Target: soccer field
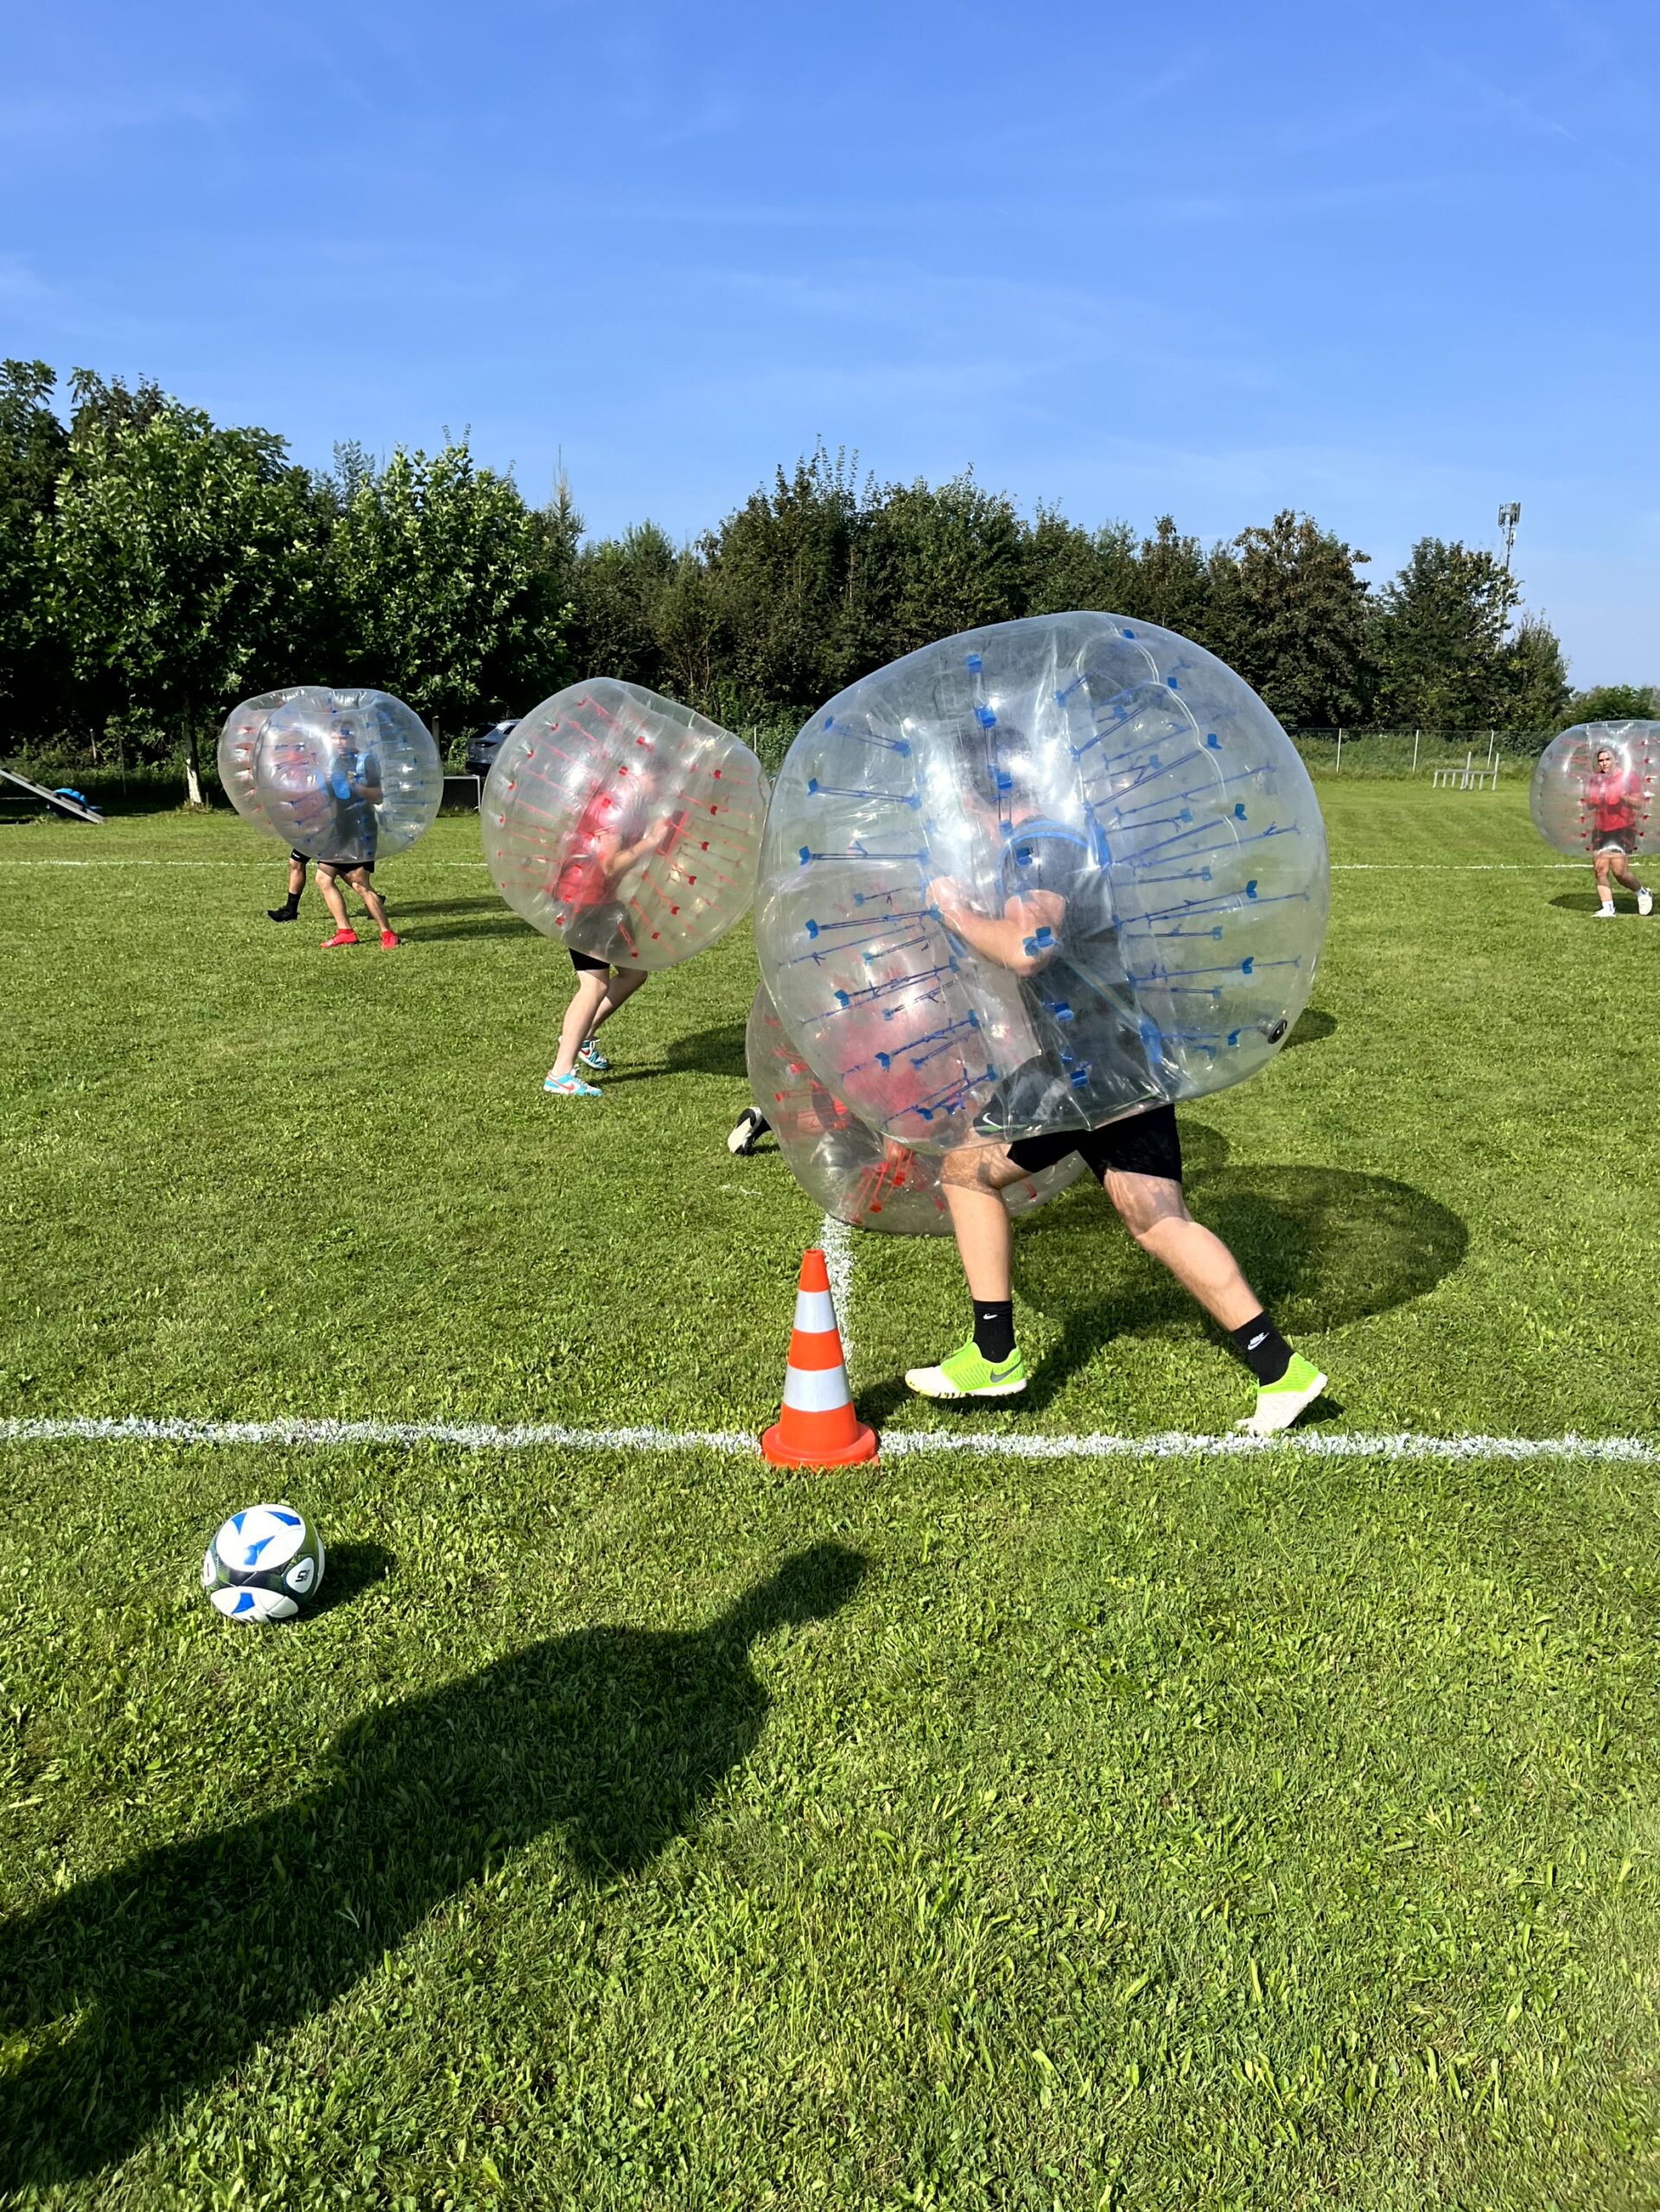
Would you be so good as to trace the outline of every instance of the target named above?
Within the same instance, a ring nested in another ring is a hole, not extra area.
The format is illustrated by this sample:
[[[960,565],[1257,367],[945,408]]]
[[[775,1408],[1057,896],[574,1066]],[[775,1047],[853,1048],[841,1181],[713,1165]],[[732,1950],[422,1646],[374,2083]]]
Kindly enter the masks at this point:
[[[616,1067],[597,1106],[542,1095],[569,964],[495,898],[472,819],[447,818],[384,879],[404,948],[321,956],[321,904],[276,929],[281,855],[228,817],[1,828],[0,1272],[0,2202],[46,2205],[1396,2207],[1631,2208],[1660,2202],[1655,2079],[1660,1770],[1656,1096],[1660,920],[1593,923],[1589,868],[1564,868],[1531,832],[1523,797],[1326,780],[1333,919],[1311,1009],[1267,1073],[1182,1117],[1193,1209],[1229,1239],[1283,1331],[1331,1376],[1331,1395],[1284,1447],[1218,1452],[1254,1391],[1227,1346],[1080,1187],[1018,1231],[1016,1318],[1036,1385],[1014,1412],[921,1407],[899,1378],[961,1341],[967,1307],[950,1245],[853,1236],[843,1316],[858,1405],[891,1441],[877,1468],[783,1471],[719,1440],[775,1414],[798,1258],[820,1221],[773,1150],[730,1159],[754,964],[747,931],[646,990],[604,1034]],[[203,1544],[228,1510],[285,1496],[315,1513],[331,1548],[322,1603],[295,1627],[249,1631],[217,1618],[194,1585]],[[150,1421],[669,1432],[658,1443],[203,1442],[70,1436],[71,1424]]]

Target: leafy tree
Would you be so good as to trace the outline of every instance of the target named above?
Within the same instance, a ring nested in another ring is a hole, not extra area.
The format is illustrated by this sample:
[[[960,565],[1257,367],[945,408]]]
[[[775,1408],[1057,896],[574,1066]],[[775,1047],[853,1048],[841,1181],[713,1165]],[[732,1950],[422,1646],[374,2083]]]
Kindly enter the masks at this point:
[[[722,622],[717,595],[708,563],[700,550],[689,549],[678,556],[665,582],[654,607],[654,627],[665,691],[725,722],[739,718],[739,703],[722,651]]]
[[[1212,612],[1218,597],[1218,564],[1206,555],[1198,538],[1178,532],[1172,517],[1159,517],[1152,537],[1142,539],[1129,577],[1128,602],[1117,611],[1167,627],[1208,645],[1213,633]]]
[[[1542,616],[1525,616],[1501,652],[1502,709],[1498,724],[1516,731],[1543,734],[1565,726],[1561,716],[1568,696],[1565,663],[1560,642]]]
[[[1415,546],[1410,559],[1380,596],[1374,644],[1380,677],[1379,711],[1382,718],[1400,726],[1465,731],[1508,721],[1503,653],[1507,627],[1518,593],[1509,573],[1491,552],[1427,537]]]
[[[1130,608],[1135,588],[1135,541],[1128,524],[1108,524],[1091,533],[1065,519],[1057,509],[1040,502],[1024,539],[1025,612],[1034,615],[1082,609],[1118,613]]]
[[[56,482],[68,454],[69,436],[53,409],[55,375],[46,363],[9,359],[0,363],[0,715],[14,730],[43,733],[58,687],[59,661],[41,619],[49,596],[49,534]]]
[[[1367,558],[1306,517],[1284,509],[1269,526],[1247,529],[1233,543],[1234,559],[1224,592],[1213,581],[1211,619],[1218,649],[1256,689],[1279,719],[1293,728],[1326,728],[1358,721],[1370,688],[1370,622],[1366,586],[1356,570]]]
[[[533,517],[512,480],[476,464],[465,441],[448,443],[434,455],[398,448],[382,468],[352,453],[340,484],[340,509],[334,536],[332,564],[346,631],[345,679],[391,690],[431,721],[516,713],[556,688],[565,674],[567,611],[561,597],[556,537],[546,518]]]
[[[1023,525],[1006,496],[985,492],[969,472],[936,488],[922,480],[886,487],[871,520],[864,557],[851,582],[849,676],[855,676],[953,632],[1016,617],[1024,611]]]
[[[77,371],[75,422],[51,520],[42,519],[37,540],[48,575],[46,614],[80,689],[80,716],[94,729],[123,721],[159,750],[183,732],[194,792],[194,748],[202,723],[254,691],[310,676],[311,639],[327,616],[327,540],[333,505],[311,474],[288,462],[284,441],[259,429],[216,429],[208,417],[143,386],[137,394]]]
[[[1620,684],[1597,686],[1572,695],[1564,702],[1559,702],[1552,717],[1566,728],[1580,722],[1653,719],[1660,710],[1660,687]]]
[[[630,528],[622,537],[582,546],[576,554],[570,575],[574,607],[571,646],[577,664],[584,671],[609,674],[661,690],[666,679],[657,626],[659,605],[680,557],[665,531],[649,521]]]
[[[760,489],[722,523],[706,549],[727,643],[726,675],[744,709],[755,712],[787,711],[798,719],[846,683],[857,655],[851,614],[871,521],[875,490],[858,487],[855,461],[841,451],[832,459],[821,442],[788,476],[779,467],[772,489]]]

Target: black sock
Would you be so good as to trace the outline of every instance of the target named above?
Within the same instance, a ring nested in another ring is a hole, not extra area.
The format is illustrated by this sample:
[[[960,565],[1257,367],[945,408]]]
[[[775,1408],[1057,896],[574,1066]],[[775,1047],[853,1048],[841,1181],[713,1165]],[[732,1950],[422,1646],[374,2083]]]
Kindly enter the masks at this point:
[[[1231,1332],[1240,1353],[1261,1385],[1270,1385],[1282,1379],[1290,1363],[1291,1350],[1265,1313],[1259,1313],[1254,1319]]]
[[[1015,1348],[1012,1299],[998,1301],[974,1301],[974,1342],[982,1357],[995,1365],[1009,1359]]]
[[[289,892],[283,902],[283,909],[290,917],[297,915],[300,903],[300,894]]]

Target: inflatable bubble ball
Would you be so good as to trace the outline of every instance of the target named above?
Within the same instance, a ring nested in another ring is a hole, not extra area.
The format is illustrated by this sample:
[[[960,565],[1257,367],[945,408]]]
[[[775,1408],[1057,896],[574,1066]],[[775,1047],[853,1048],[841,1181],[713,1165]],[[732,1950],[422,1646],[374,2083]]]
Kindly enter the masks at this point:
[[[1212,654],[1155,624],[1079,612],[1001,624],[937,642],[861,680],[823,708],[794,740],[773,796],[761,858],[755,930],[762,974],[787,1035],[821,1084],[882,1134],[919,1150],[1094,1128],[1148,1106],[1222,1090],[1267,1065],[1309,998],[1328,912],[1328,868],[1324,824],[1308,775],[1286,733],[1246,683]]]
[[[859,1229],[899,1236],[946,1236],[951,1232],[938,1160],[879,1134],[826,1089],[789,1041],[763,985],[757,988],[746,1030],[746,1056],[753,1101],[773,1128],[780,1151],[797,1181],[822,1211]],[[1006,1189],[1002,1194],[1011,1216],[1029,1211],[1074,1182],[1084,1171],[1083,1160],[1073,1154]]]
[[[259,747],[270,713],[297,695],[296,686],[270,692],[239,705],[226,720],[217,744],[217,771],[220,784],[239,814],[254,828],[266,834],[277,834],[258,792],[256,768]]]
[[[1547,842],[1566,855],[1587,857],[1600,849],[1616,849],[1631,855],[1660,852],[1660,721],[1633,721],[1576,725],[1555,738],[1538,759],[1530,791],[1533,823]]]
[[[501,896],[533,927],[598,960],[626,968],[661,970],[714,944],[750,906],[767,796],[767,781],[756,757],[741,741],[689,708],[630,683],[599,677],[567,688],[521,718],[499,750],[485,783],[481,814],[487,861]]]
[[[218,766],[223,787],[245,820],[315,860],[369,865],[407,849],[430,826],[442,798],[442,768],[436,744],[418,715],[386,692],[304,686],[267,694],[238,708],[227,720],[219,743]]]
[[[321,1586],[326,1555],[321,1532],[296,1507],[283,1503],[261,1505],[238,1511],[219,1527],[203,1557],[200,1584],[216,1609],[227,1617],[256,1624],[293,1618]]]

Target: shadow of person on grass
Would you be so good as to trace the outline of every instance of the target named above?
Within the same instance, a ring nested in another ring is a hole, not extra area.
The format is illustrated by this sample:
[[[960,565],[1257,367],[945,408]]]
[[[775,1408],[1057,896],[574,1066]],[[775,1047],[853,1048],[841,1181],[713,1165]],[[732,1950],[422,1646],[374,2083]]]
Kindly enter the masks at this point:
[[[1285,1039],[1282,1049],[1288,1051],[1324,1041],[1334,1033],[1339,1025],[1335,1017],[1325,1011],[1310,1007],[1304,1010]]]
[[[1394,1308],[1430,1291],[1462,1262],[1470,1237],[1464,1220],[1427,1194],[1393,1179],[1338,1168],[1301,1166],[1227,1166],[1225,1142],[1199,1124],[1182,1125],[1190,1211],[1228,1243],[1269,1313],[1288,1336],[1329,1329]],[[1039,1365],[1027,1402],[1041,1408],[1112,1338],[1213,1328],[1170,1274],[1132,1243],[1099,1193],[1082,1185],[1064,1201],[1035,1213],[1015,1238],[1015,1280],[1022,1298],[1061,1326],[1061,1339]]]
[[[709,1626],[688,1631],[596,1627],[548,1640],[499,1660],[474,1676],[353,1721],[334,1744],[325,1777],[308,1795],[228,1829],[163,1847],[67,1891],[0,1929],[0,2049],[24,2047],[0,2082],[0,2190],[91,2175],[124,2158],[188,2096],[237,2067],[257,2044],[299,2024],[346,1993],[437,1909],[516,1848],[560,1829],[574,1878],[595,1885],[639,1874],[672,1839],[692,1829],[714,1789],[757,1744],[770,1700],[751,1665],[752,1647],[784,1626],[827,1618],[849,1601],[865,1571],[858,1554],[829,1542],[797,1554]]]
[[[661,1060],[634,1067],[621,1066],[606,1078],[609,1085],[683,1072],[747,1078],[744,1025],[736,1023],[720,1026],[672,1039],[665,1046]]]
[[[1552,898],[1549,902],[1554,909],[1581,916],[1594,917],[1600,904],[1597,893],[1593,889],[1563,893]],[[1622,917],[1637,917],[1638,911],[1634,895],[1621,889],[1615,891],[1614,902],[1617,914]]]

